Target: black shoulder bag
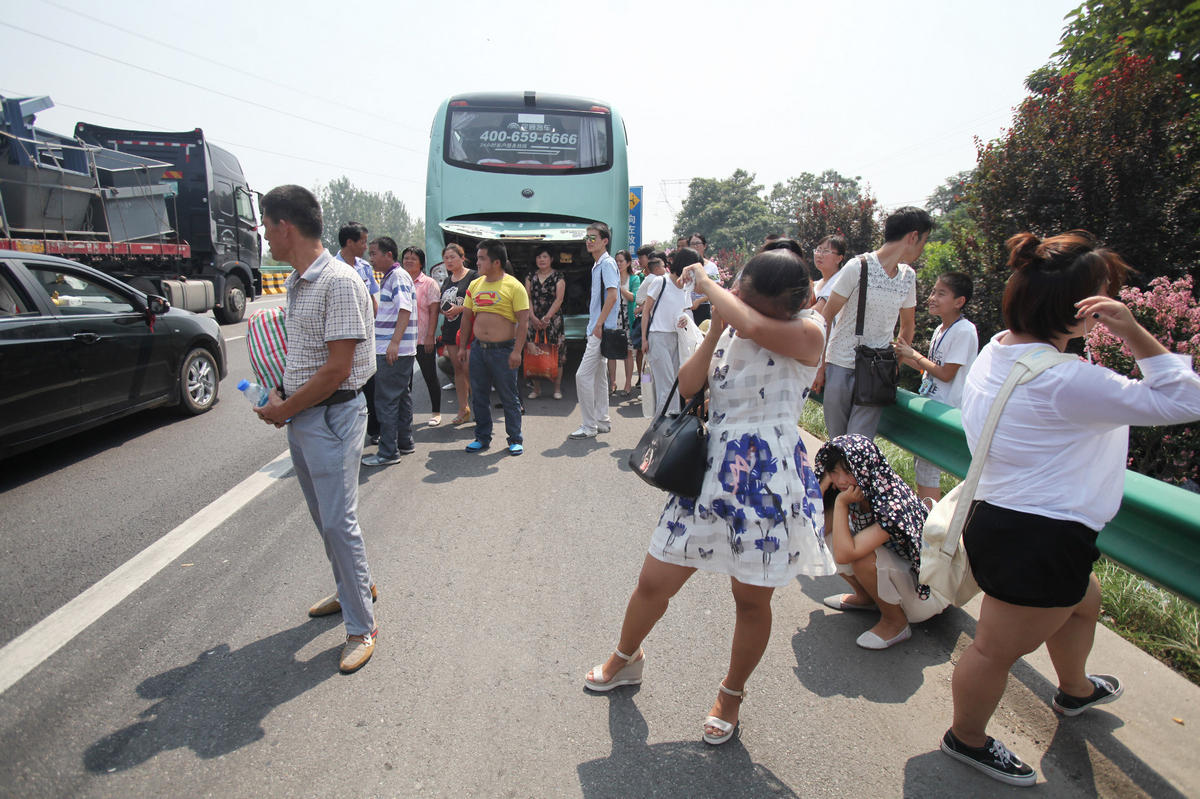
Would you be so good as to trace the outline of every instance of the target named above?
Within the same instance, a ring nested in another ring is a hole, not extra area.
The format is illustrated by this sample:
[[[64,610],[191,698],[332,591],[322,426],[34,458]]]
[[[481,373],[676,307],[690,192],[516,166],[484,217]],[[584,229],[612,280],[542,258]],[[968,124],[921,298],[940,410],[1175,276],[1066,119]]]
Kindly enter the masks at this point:
[[[861,266],[855,332],[859,342],[855,349],[855,374],[853,394],[853,404],[861,406],[884,406],[894,404],[899,381],[899,362],[891,344],[878,348],[870,347],[862,343],[865,319],[868,271],[866,255],[859,255],[859,261]]]
[[[689,400],[681,413],[668,415],[667,411],[679,385],[677,378],[660,412],[630,454],[629,467],[640,477],[650,485],[683,497],[694,498],[699,497],[706,469],[707,449],[707,429],[703,411],[706,391],[702,388]]]

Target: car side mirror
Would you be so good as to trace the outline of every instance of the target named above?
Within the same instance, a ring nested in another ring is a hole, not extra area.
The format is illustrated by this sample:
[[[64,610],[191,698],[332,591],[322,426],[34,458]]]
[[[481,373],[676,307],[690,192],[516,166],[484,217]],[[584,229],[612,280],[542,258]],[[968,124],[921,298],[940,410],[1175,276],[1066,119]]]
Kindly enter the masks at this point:
[[[156,315],[161,315],[167,312],[170,307],[169,302],[163,297],[155,295],[148,295],[147,300],[147,312]]]

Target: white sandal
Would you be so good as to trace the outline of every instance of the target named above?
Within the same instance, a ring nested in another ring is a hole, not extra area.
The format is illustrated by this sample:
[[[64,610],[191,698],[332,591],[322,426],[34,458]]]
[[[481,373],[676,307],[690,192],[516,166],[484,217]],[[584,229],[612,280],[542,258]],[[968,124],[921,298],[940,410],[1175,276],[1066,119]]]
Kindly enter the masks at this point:
[[[604,680],[603,663],[596,665],[585,678],[585,687],[591,690],[599,692],[606,692],[625,685],[635,685],[641,683],[645,660],[644,651],[639,648],[638,652],[633,655],[626,655],[618,650],[614,650],[616,655],[626,661],[626,664],[609,678]],[[593,675],[597,675],[602,679],[593,679]]]
[[[732,738],[741,721],[731,723],[715,716],[710,715],[705,718],[703,738],[705,742],[711,745],[720,745]],[[727,688],[722,681],[719,685],[719,690],[727,695],[740,698],[744,701],[746,690],[736,691]],[[706,727],[714,727],[720,730],[722,734],[718,736],[710,735],[707,731]]]

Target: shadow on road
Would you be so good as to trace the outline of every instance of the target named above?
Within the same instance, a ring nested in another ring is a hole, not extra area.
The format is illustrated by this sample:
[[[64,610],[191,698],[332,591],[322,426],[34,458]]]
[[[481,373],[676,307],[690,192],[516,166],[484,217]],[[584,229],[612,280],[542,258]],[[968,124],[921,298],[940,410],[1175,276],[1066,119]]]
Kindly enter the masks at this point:
[[[298,661],[294,655],[308,643],[341,622],[337,617],[313,620],[259,640],[231,652],[227,643],[200,654],[193,662],[147,679],[136,687],[140,697],[158,701],[140,714],[143,719],[94,742],[82,756],[86,770],[96,773],[120,772],[144,763],[161,752],[187,747],[205,760],[228,754],[265,736],[260,722],[279,705],[291,700],[338,673],[339,646],[322,651],[307,661]]]
[[[64,468],[82,462],[109,450],[119,448],[142,436],[172,425],[202,424],[203,416],[182,416],[177,409],[164,407],[142,411],[66,438],[10,457],[0,462],[0,493],[36,480]]]
[[[451,482],[460,477],[465,478],[481,477],[499,472],[498,461],[509,458],[503,434],[499,434],[493,441],[490,449],[480,453],[469,453],[464,451],[465,444],[454,445],[453,449],[433,450],[427,456],[425,467],[429,472],[421,480],[427,483],[444,483]]]
[[[613,750],[609,757],[585,762],[577,766],[583,796],[587,799],[620,798],[643,796],[684,797],[706,796],[793,797],[798,796],[769,770],[753,761],[737,735],[724,745],[714,747],[702,742],[698,723],[696,740],[648,744],[648,725],[633,701],[638,689],[622,687],[603,695],[609,702],[609,729]]]

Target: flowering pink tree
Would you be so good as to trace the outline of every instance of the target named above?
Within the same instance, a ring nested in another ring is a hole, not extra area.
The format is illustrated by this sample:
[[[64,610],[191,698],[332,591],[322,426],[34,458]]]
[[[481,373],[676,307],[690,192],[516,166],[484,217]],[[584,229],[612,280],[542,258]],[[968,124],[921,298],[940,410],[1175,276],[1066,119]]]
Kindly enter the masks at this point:
[[[1120,297],[1130,308],[1135,318],[1171,352],[1187,354],[1193,358],[1193,369],[1200,354],[1200,307],[1193,295],[1193,277],[1187,275],[1172,282],[1165,277],[1153,278],[1145,291],[1129,287],[1122,289]],[[1129,468],[1152,477],[1176,484],[1191,482],[1193,490],[1200,481],[1200,425],[1182,425],[1170,427],[1131,428]],[[1132,377],[1142,377],[1127,346],[1102,325],[1097,325],[1087,337],[1087,344],[1096,361],[1122,374]]]

